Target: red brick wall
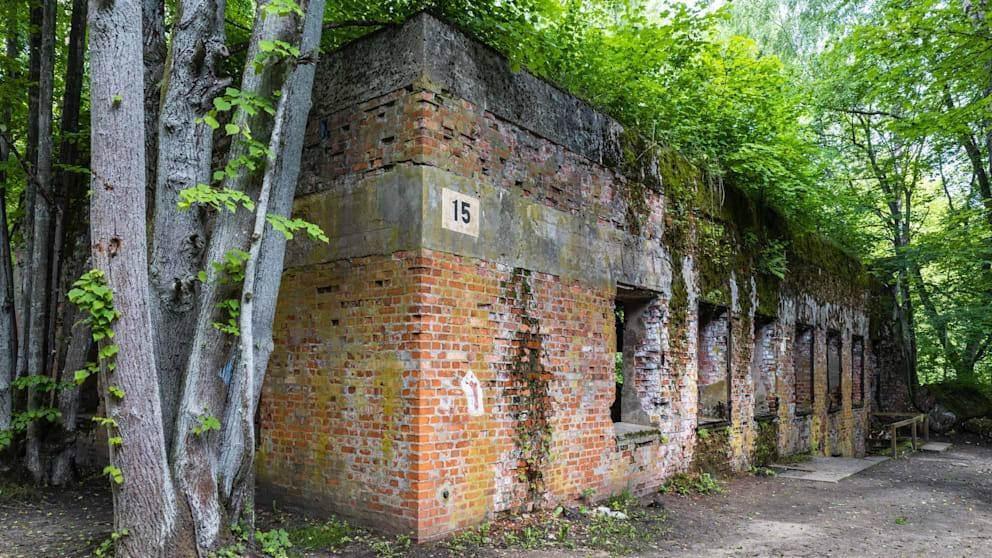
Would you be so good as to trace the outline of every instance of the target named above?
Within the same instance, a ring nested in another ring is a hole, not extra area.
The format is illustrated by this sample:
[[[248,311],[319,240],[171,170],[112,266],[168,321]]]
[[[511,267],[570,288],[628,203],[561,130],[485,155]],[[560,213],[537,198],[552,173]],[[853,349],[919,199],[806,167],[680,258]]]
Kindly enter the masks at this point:
[[[487,182],[518,193],[538,203],[567,212],[591,215],[603,226],[625,230],[628,226],[629,201],[625,197],[627,179],[619,174],[506,121],[466,101],[430,91],[404,89],[365,101],[356,106],[325,114],[316,106],[308,122],[299,195],[313,193],[386,172],[400,164],[426,164],[460,176]],[[639,227],[651,239],[663,221],[663,197],[647,190],[647,221]]]
[[[697,281],[692,258],[676,263],[687,283],[688,304],[673,316],[668,293],[661,292],[645,315],[651,331],[635,354],[635,393],[655,427],[652,432],[618,437],[609,412],[615,393],[613,370],[615,284],[584,280],[583,269],[557,275],[420,247],[416,250],[297,266],[286,271],[276,321],[276,346],[262,395],[258,478],[268,495],[352,515],[385,529],[414,531],[420,539],[432,538],[479,522],[497,512],[574,499],[590,488],[601,498],[628,488],[639,494],[655,490],[669,474],[688,467],[693,457],[700,384],[730,380],[732,413],[726,453],[735,468],[746,467],[755,442],[754,383],[751,373],[755,291],[752,282],[728,278],[752,303],[742,311],[738,300],[697,337]],[[599,229],[629,233],[631,211],[646,211],[637,228],[647,242],[659,242],[664,225],[664,199],[646,189],[643,208],[630,208],[626,178],[466,101],[413,86],[331,113],[316,103],[308,126],[301,194],[344,196],[350,186],[402,166],[427,165],[505,190],[568,215],[590,216]],[[775,350],[761,352],[761,367],[779,366],[786,379],[776,384],[776,396],[793,404],[780,410],[783,438],[802,428],[798,450],[812,438],[849,426],[821,421],[815,436],[811,420],[791,424],[795,390],[813,390],[810,373],[791,375],[793,322],[774,322]]]
[[[813,353],[815,346],[814,330],[808,326],[797,326],[793,346],[793,367],[794,379],[793,398],[796,414],[812,411],[813,400],[815,396],[813,386]]]
[[[851,393],[854,406],[863,406],[868,396],[865,387],[865,352],[864,338],[860,336],[854,336],[852,339],[852,386]]]
[[[422,335],[416,311],[420,302],[413,277],[419,268],[415,255],[400,253],[385,257],[371,257],[286,271],[284,275],[275,322],[275,347],[264,384],[260,406],[260,441],[257,460],[258,482],[279,505],[300,504],[349,513],[387,530],[412,530],[416,525],[415,465],[417,410],[413,405],[418,373],[417,353]]]

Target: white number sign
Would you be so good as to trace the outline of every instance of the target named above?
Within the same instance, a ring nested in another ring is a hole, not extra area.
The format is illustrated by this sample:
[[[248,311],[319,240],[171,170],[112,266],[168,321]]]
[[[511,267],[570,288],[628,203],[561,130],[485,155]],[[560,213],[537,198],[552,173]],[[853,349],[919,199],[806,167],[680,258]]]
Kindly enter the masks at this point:
[[[446,229],[476,237],[478,237],[481,212],[480,202],[477,198],[445,188],[442,191],[442,227]]]

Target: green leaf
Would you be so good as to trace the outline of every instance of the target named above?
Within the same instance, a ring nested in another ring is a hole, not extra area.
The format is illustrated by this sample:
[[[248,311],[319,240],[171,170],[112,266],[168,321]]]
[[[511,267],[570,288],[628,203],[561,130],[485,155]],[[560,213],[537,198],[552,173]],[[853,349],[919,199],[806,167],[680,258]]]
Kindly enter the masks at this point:
[[[213,104],[216,109],[220,111],[229,111],[232,107],[231,103],[222,97],[217,97],[213,99]]]
[[[102,360],[103,359],[108,359],[114,357],[119,351],[119,346],[115,344],[108,344],[101,347],[98,353],[98,357]]]
[[[108,465],[103,468],[103,473],[111,478],[113,482],[119,485],[123,483],[124,479],[122,471],[118,468],[112,465]]]
[[[215,117],[208,113],[208,114],[203,117],[203,121],[210,127],[215,130],[220,126],[219,122],[217,121]]]
[[[217,188],[201,183],[193,187],[184,189],[179,192],[179,200],[176,206],[182,210],[187,210],[196,205],[205,205],[216,211],[226,209],[233,213],[240,206],[250,211],[254,209],[255,205],[254,201],[243,192],[227,188]]]
[[[125,391],[120,387],[115,385],[108,386],[108,392],[112,395],[118,399],[123,399],[125,395]]]
[[[196,417],[199,424],[193,428],[194,435],[199,436],[214,430],[220,430],[221,424],[217,418],[211,415],[200,415]]]
[[[310,238],[321,242],[328,243],[329,239],[320,227],[305,220],[297,218],[291,219],[275,214],[266,214],[266,220],[273,229],[283,234],[287,240],[291,240],[294,236],[294,232],[301,230],[307,233]]]
[[[90,419],[103,427],[114,428],[118,427],[117,423],[114,419],[106,417],[94,416]]]

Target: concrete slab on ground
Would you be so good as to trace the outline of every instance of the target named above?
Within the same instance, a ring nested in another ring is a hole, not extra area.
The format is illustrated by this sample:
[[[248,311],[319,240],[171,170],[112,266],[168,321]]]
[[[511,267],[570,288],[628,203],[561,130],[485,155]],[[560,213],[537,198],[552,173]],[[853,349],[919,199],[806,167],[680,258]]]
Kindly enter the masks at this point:
[[[889,459],[888,457],[880,456],[869,456],[864,458],[830,457],[814,457],[809,461],[798,464],[785,466],[771,465],[772,468],[785,469],[777,475],[780,477],[814,481],[836,483],[848,477]]]
[[[942,442],[928,442],[920,448],[923,451],[935,452],[940,453],[947,451],[953,444]]]

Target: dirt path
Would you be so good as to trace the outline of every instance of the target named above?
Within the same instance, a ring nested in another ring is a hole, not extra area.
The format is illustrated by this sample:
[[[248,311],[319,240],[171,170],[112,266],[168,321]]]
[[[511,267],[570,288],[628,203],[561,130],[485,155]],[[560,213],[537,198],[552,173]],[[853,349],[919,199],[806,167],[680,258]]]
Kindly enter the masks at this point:
[[[0,485],[0,557],[6,558],[77,557],[90,556],[91,550],[105,538],[112,529],[112,511],[110,507],[109,492],[102,483],[62,489],[25,487],[7,484]]]
[[[911,557],[924,556],[992,558],[992,447],[959,442],[944,454],[917,453],[907,458],[888,461],[835,484],[780,478],[743,477],[728,484],[722,495],[696,497],[664,496],[659,499],[666,512],[662,525],[648,533],[633,525],[617,530],[646,542],[636,555],[644,558],[691,557]],[[23,488],[0,485],[0,558],[87,556],[112,528],[108,494],[101,484],[63,490]],[[389,556],[452,557],[560,558],[576,556],[609,556],[606,552],[581,549],[585,541],[575,538],[560,543],[545,543],[551,533],[541,531],[528,548],[545,547],[540,550],[478,546],[451,547],[446,543],[390,552]],[[364,543],[351,543],[337,553],[318,551],[307,556],[373,557],[380,554],[369,537]],[[287,519],[286,529],[299,528],[298,520]],[[395,548],[396,542],[376,539]]]
[[[856,557],[913,557],[917,556],[968,557],[992,557],[992,448],[959,443],[943,454],[918,453],[906,459],[888,461],[835,484],[780,478],[746,478],[733,482],[724,495],[695,498],[665,497],[669,514],[671,539],[661,550],[644,556],[748,557],[784,556],[793,557],[849,556]]]

